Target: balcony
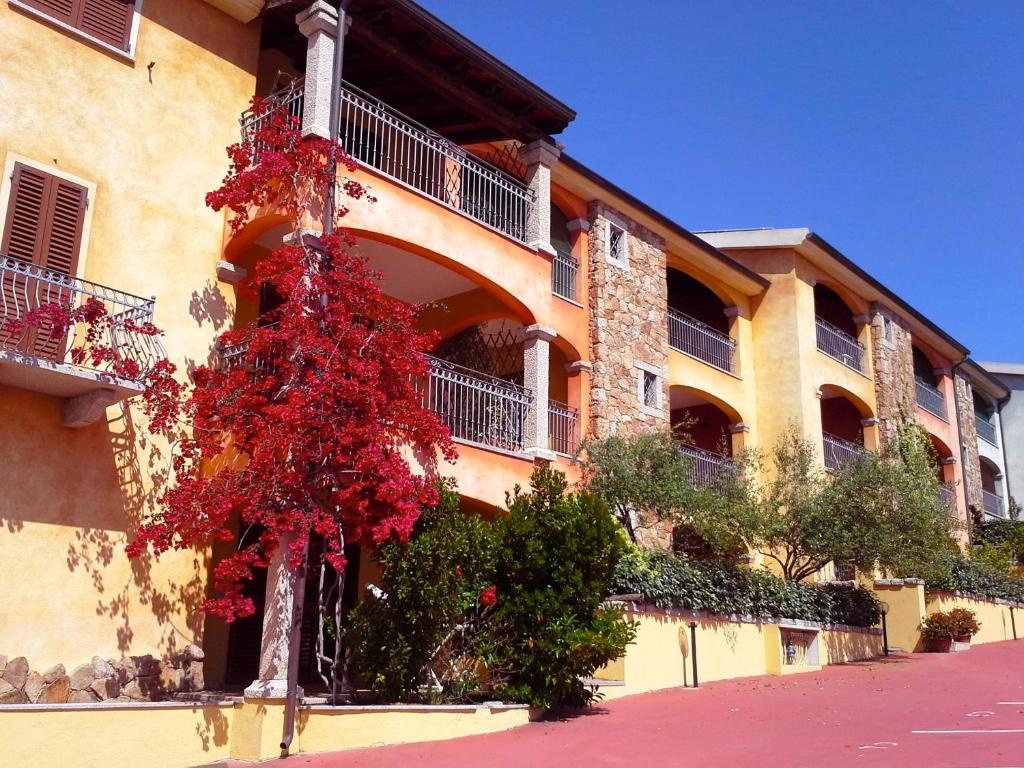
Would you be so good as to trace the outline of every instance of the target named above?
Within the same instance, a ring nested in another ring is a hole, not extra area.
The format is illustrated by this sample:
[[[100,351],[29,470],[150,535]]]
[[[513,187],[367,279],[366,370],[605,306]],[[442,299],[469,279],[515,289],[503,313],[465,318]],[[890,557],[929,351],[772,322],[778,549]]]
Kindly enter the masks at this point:
[[[938,389],[931,385],[920,379],[915,379],[916,395],[917,405],[926,411],[944,420],[946,419],[946,409],[944,396]]]
[[[693,357],[725,372],[735,374],[735,363],[736,341],[729,336],[696,319],[670,307],[668,311],[669,333],[669,346],[689,356]]]
[[[986,490],[982,490],[982,504],[984,511],[990,515],[998,517],[1005,517],[1006,513],[1002,497],[995,493]]]
[[[578,260],[570,253],[556,248],[552,263],[552,292],[556,295],[574,302],[577,302],[577,278],[579,266]]]
[[[980,414],[975,413],[975,424],[978,437],[993,445],[998,447],[998,442],[997,431],[995,425]]]
[[[579,447],[579,422],[577,409],[553,400],[548,400],[548,427],[549,449],[556,453],[574,457]]]
[[[868,453],[861,445],[826,432],[822,434],[824,453],[824,462],[827,469],[834,471],[840,470],[847,465],[856,461]]]
[[[679,452],[691,461],[691,481],[696,488],[703,488],[713,486],[717,483],[723,471],[727,471],[733,466],[730,459],[719,454],[691,445],[679,445]]]
[[[863,374],[865,373],[865,347],[853,337],[820,317],[816,317],[816,334],[818,350],[838,361],[849,368]]]
[[[136,332],[134,326],[152,322],[156,300],[137,296],[13,258],[0,256],[0,383],[66,399],[64,425],[71,427],[83,426],[101,417],[106,406],[142,392],[141,377],[165,354],[158,338]],[[74,310],[90,299],[100,302],[112,320],[109,327],[97,328],[91,336],[84,327],[74,326],[60,336],[48,334],[46,327],[17,329],[12,325],[24,320],[34,309],[57,303]],[[141,373],[138,381],[117,377],[111,371],[112,361],[93,359],[90,350],[109,346],[121,359],[137,362]]]
[[[952,487],[944,483],[940,483],[938,489],[940,498],[943,499],[946,503],[955,508],[956,504],[955,497],[955,492]]]
[[[380,101],[346,83],[341,90],[341,116],[340,141],[346,152],[360,163],[377,171],[402,185],[422,194],[463,215],[520,243],[526,244],[528,223],[535,200],[534,194],[523,183]],[[303,110],[303,80],[298,80],[289,86],[276,92],[269,99],[301,122]],[[243,139],[251,136],[270,119],[269,115],[246,111],[240,119]]]

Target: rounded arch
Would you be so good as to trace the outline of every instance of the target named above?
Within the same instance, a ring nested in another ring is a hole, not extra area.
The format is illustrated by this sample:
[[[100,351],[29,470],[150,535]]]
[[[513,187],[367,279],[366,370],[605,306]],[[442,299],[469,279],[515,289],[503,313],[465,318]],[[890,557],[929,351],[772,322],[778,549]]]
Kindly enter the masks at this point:
[[[982,489],[990,493],[998,494],[1000,485],[999,481],[1002,477],[1002,472],[996,463],[989,458],[983,455],[979,455],[979,466],[981,478]]]
[[[852,316],[869,313],[869,303],[840,283],[827,278],[814,280],[814,287],[816,294],[819,286],[835,295],[843,304]]]
[[[833,384],[824,384],[819,389],[822,400],[838,397],[842,398],[852,404],[862,419],[874,418],[874,414],[869,404],[849,390],[841,386]]]
[[[694,274],[693,268],[677,255],[669,252],[666,257],[666,270],[673,270],[680,273],[697,282],[706,290],[713,294],[721,303],[723,307],[734,306],[740,304],[742,300],[740,293],[736,292],[730,287],[704,274]]]
[[[952,450],[946,442],[934,434],[929,432],[929,437],[936,452],[940,464],[945,463],[942,461],[946,459],[955,458]]]
[[[934,371],[941,366],[936,363],[936,360],[932,354],[917,344],[912,344],[912,355],[913,371],[915,378],[919,379],[931,385],[936,385],[938,378]]]
[[[552,183],[551,190],[551,200],[552,204],[558,207],[569,219],[578,218],[586,219],[588,215],[587,206],[585,202],[581,201],[566,191],[557,186]]]
[[[666,267],[666,277],[669,308],[695,319],[728,336],[730,328],[729,318],[725,315],[725,310],[729,305],[722,297],[717,290],[700,279],[685,271],[670,265]]]
[[[695,400],[702,401],[712,405],[719,409],[730,419],[730,423],[739,423],[744,420],[738,410],[724,400],[704,390],[689,386],[676,384],[670,386],[670,409],[677,410],[677,404],[681,408]]]
[[[555,250],[564,253],[571,254],[573,249],[573,239],[569,229],[568,224],[570,217],[558,206],[553,201],[550,205],[550,243]]]
[[[223,256],[225,260],[233,264],[240,265],[251,248],[259,239],[275,228],[285,228],[281,234],[291,231],[292,218],[283,211],[278,209],[266,209],[255,216],[237,232],[232,234],[224,247]]]

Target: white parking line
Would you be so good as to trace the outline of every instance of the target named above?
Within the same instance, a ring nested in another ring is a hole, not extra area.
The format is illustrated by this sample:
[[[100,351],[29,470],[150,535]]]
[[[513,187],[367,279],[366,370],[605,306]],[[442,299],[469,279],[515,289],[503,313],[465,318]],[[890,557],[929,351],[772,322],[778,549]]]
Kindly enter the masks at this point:
[[[996,703],[999,705],[1024,705],[1024,701],[1001,701]]]
[[[963,729],[959,730],[914,730],[910,733],[917,734],[997,734],[1020,733],[1024,733],[1024,729]]]

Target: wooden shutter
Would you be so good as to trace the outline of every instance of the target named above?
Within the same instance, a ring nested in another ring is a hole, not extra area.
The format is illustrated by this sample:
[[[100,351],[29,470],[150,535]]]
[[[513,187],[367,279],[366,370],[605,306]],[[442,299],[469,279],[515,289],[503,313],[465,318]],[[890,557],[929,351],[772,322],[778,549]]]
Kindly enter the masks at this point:
[[[130,45],[130,39],[135,7],[135,0],[21,0],[51,18],[64,23],[120,50],[128,51]]]
[[[48,16],[54,19],[70,25],[74,26],[76,13],[82,0],[21,0],[27,5],[38,10]]]
[[[77,268],[88,192],[84,187],[31,167],[16,163],[14,171],[0,251],[5,255],[59,272],[74,275]],[[7,316],[22,315],[40,304],[68,297],[48,283],[23,276],[4,273],[0,314]],[[48,359],[59,359],[64,353],[63,339],[48,333],[46,327],[28,333],[15,344],[19,351]],[[13,339],[0,339],[9,346]]]
[[[130,37],[136,0],[78,0],[79,8],[75,26],[82,31],[121,50],[128,51],[130,44]]]

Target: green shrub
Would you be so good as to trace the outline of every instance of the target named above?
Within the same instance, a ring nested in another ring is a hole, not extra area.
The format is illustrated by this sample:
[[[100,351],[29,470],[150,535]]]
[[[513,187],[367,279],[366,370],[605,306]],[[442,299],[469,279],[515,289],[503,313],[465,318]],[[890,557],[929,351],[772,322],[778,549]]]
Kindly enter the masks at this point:
[[[699,561],[666,552],[646,552],[633,548],[621,559],[615,575],[614,589],[617,594],[641,594],[645,601],[662,608],[682,608],[720,614],[741,614],[766,619],[793,619],[858,626],[872,626],[880,620],[877,601],[867,589],[835,584],[817,586],[783,580],[765,571],[755,571],[718,563]]]
[[[934,640],[938,640],[951,639],[955,637],[958,628],[957,623],[948,613],[941,612],[937,612],[928,616],[922,621],[921,626],[922,636],[927,639]]]
[[[942,578],[928,581],[927,585],[930,590],[954,591],[989,599],[1003,599],[1018,602],[1024,602],[1024,580],[1007,575],[987,564],[967,559],[956,553],[945,554],[948,575]]]
[[[593,700],[594,693],[581,682],[604,664],[622,655],[635,633],[632,625],[623,621],[621,610],[599,610],[609,592],[615,570],[626,546],[620,527],[602,500],[589,493],[567,494],[564,474],[540,468],[533,473],[532,492],[524,495],[517,488],[510,500],[508,514],[496,521],[496,567],[494,581],[497,588],[496,612],[476,646],[495,682],[494,691],[501,699],[528,703],[534,706],[583,705]]]
[[[408,544],[390,543],[380,549],[382,595],[368,593],[351,613],[345,634],[351,668],[386,701],[432,700],[453,702],[480,695],[544,707],[557,704],[584,705],[595,696],[582,682],[604,664],[622,655],[636,633],[618,609],[602,609],[618,561],[626,545],[619,526],[602,501],[589,493],[568,494],[563,474],[539,468],[534,474],[531,493],[513,492],[507,514],[490,523],[461,513],[454,489],[444,486],[439,507],[423,511]]]

